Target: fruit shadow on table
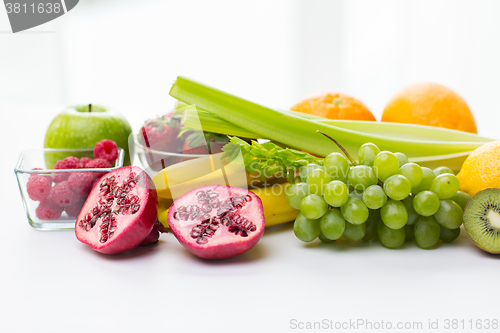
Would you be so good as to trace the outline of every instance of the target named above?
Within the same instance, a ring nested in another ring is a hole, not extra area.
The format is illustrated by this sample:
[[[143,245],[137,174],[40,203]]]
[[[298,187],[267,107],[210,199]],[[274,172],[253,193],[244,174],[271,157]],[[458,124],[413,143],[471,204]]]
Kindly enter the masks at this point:
[[[83,245],[81,246],[82,250],[86,252],[90,255],[92,255],[104,260],[112,261],[133,260],[139,258],[143,258],[149,256],[156,255],[156,253],[163,251],[161,244],[162,240],[159,240],[159,242],[155,244],[152,244],[144,246],[139,246],[133,249],[118,254],[110,255],[100,253],[87,246]]]
[[[213,260],[201,258],[194,255],[189,252],[189,251],[182,249],[183,255],[180,257],[182,261],[193,261],[202,265],[209,266],[226,266],[224,265],[233,266],[236,264],[245,264],[249,263],[256,262],[263,259],[270,254],[270,251],[266,248],[264,244],[260,243],[248,251],[235,257],[230,258],[226,259]]]
[[[356,251],[361,249],[365,250],[370,247],[380,246],[380,242],[369,241],[371,242],[360,241],[356,242],[352,242],[342,239],[336,241],[332,243],[324,243],[317,239],[308,243],[304,243],[303,246],[305,248],[313,249],[311,248],[322,249],[338,252],[352,251]],[[404,247],[403,245],[402,247],[394,250],[403,249]]]

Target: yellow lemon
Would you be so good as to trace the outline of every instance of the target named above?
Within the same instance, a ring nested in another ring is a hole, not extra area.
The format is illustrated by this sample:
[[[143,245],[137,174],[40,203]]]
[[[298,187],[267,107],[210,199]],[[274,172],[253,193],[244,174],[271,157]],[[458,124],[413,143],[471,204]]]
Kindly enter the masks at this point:
[[[460,190],[465,192],[472,196],[478,192],[486,188],[500,188],[500,141],[494,141],[478,148],[469,155],[462,166],[461,170],[458,175],[460,182]]]

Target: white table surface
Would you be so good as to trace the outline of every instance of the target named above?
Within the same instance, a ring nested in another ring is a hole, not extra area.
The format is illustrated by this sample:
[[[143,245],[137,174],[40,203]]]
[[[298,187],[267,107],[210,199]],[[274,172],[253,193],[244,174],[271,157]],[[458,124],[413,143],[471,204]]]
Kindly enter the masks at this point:
[[[345,326],[349,321],[368,320],[374,325],[392,323],[393,331],[414,332],[445,331],[445,320],[465,320],[466,329],[447,330],[453,332],[496,332],[500,330],[469,329],[469,320],[500,319],[500,256],[486,254],[474,246],[463,232],[454,244],[443,244],[435,250],[421,250],[412,242],[397,250],[386,249],[377,242],[352,244],[345,242],[328,245],[315,241],[309,244],[300,242],[293,234],[291,224],[269,228],[255,248],[237,258],[212,262],[199,259],[183,248],[171,234],[163,234],[158,244],[113,256],[102,255],[77,241],[72,231],[37,231],[29,226],[24,212],[13,170],[20,150],[41,147],[47,123],[45,114],[11,106],[9,112],[2,111],[2,142],[7,142],[1,167],[4,180],[0,196],[2,213],[0,239],[0,332],[141,332],[149,330],[161,332],[282,332],[311,330],[295,328],[294,324],[323,321],[344,324],[344,331],[372,331],[363,326]],[[398,322],[422,322],[422,329],[395,330]],[[18,118],[22,112],[29,115],[27,123],[20,126]],[[429,321],[438,321],[439,329],[428,329]]]

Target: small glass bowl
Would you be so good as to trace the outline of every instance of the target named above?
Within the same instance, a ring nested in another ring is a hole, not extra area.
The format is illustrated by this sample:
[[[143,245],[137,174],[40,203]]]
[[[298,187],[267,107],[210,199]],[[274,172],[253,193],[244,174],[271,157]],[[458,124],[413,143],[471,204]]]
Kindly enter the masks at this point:
[[[119,154],[114,166],[110,168],[78,169],[47,169],[47,164],[51,165],[56,161],[69,156],[73,156],[79,158],[86,157],[93,158],[93,149],[36,149],[23,151],[21,154],[14,170],[16,175],[21,195],[29,224],[34,228],[42,230],[50,230],[73,229],[78,214],[69,214],[64,210],[60,216],[54,219],[42,219],[38,217],[36,211],[41,202],[32,200],[28,194],[26,186],[31,175],[39,175],[50,176],[52,180],[57,176],[70,175],[74,173],[89,172],[93,174],[95,179],[103,174],[123,166],[125,151],[119,147]],[[86,201],[86,197],[81,199],[80,202]],[[36,168],[40,168],[43,170],[32,170]]]
[[[173,164],[197,158],[209,156],[206,154],[188,154],[169,152],[161,151],[146,147],[139,142],[134,137],[134,152],[138,157],[143,167],[151,171],[157,172]]]

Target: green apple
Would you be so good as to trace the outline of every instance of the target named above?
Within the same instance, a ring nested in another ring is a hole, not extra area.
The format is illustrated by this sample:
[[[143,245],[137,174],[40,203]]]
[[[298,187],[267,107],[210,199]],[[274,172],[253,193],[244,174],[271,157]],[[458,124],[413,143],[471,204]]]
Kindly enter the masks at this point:
[[[49,126],[46,133],[44,143],[44,148],[94,148],[95,144],[104,139],[108,139],[114,141],[118,147],[124,149],[126,153],[124,161],[124,165],[130,165],[133,161],[133,157],[129,157],[128,140],[129,136],[132,132],[131,126],[125,118],[119,113],[100,106],[90,105],[70,106],[55,117]],[[61,158],[53,155],[46,155],[46,164],[48,169],[53,168],[54,164]]]

